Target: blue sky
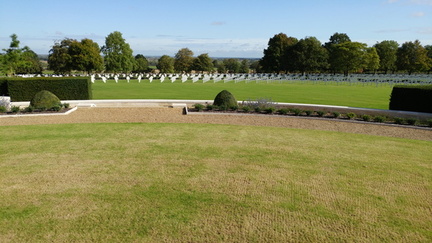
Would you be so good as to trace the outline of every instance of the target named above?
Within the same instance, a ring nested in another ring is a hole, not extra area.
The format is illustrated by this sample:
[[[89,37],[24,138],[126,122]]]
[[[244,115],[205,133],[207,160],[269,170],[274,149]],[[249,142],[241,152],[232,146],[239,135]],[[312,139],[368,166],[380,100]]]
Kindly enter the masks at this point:
[[[102,46],[107,35],[114,31],[120,31],[135,53],[147,56],[164,55],[174,55],[179,49],[187,47],[193,51],[196,56],[206,52],[212,57],[262,57],[263,51],[267,46],[268,39],[281,32],[299,39],[314,35],[324,44],[334,32],[347,33],[351,40],[366,43],[370,46],[384,40],[395,40],[400,44],[418,39],[424,45],[432,45],[432,0],[297,0],[164,0],[158,1],[136,0],[75,0],[71,1],[55,0],[17,0],[13,1],[1,0],[0,5],[0,49],[8,48],[11,34],[16,33],[22,47],[26,45],[39,54],[47,54],[56,40],[61,40],[66,37],[76,39],[90,38]]]

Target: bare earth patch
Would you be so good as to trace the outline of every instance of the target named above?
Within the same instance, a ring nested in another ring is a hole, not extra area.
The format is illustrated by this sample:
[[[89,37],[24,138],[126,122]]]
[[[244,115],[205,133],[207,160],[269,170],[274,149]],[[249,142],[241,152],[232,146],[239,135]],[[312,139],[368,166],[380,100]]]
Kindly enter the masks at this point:
[[[96,107],[86,108],[80,108],[75,111],[67,115],[52,116],[20,117],[6,117],[0,119],[0,126],[47,124],[93,123],[180,123],[222,124],[241,125],[266,126],[331,131],[382,136],[412,139],[432,141],[432,129],[423,129],[402,127],[379,124],[353,122],[331,119],[316,119],[296,117],[260,115],[211,114],[202,113],[198,114],[183,115],[183,108],[137,107],[115,108]]]

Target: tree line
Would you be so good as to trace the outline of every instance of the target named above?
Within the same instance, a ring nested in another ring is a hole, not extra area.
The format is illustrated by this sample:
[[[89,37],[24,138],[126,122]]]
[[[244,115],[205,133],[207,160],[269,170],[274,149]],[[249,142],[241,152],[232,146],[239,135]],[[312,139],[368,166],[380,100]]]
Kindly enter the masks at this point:
[[[264,55],[259,64],[259,72],[299,72],[303,73],[314,72],[325,72],[342,73],[347,74],[351,72],[374,72],[381,71],[385,73],[400,71],[405,71],[410,74],[416,72],[430,72],[432,69],[432,45],[422,46],[418,40],[406,42],[400,46],[396,41],[388,40],[382,41],[369,48],[365,43],[351,41],[348,35],[344,33],[335,33],[329,39],[329,41],[323,44],[315,37],[309,37],[299,40],[294,37],[288,37],[285,33],[280,33],[269,39],[268,48],[264,50]]]
[[[298,72],[302,73],[321,72],[343,73],[347,74],[351,72],[374,72],[381,71],[385,73],[400,71],[405,71],[410,74],[416,72],[430,72],[432,68],[432,45],[422,46],[418,40],[403,43],[400,47],[396,41],[386,40],[369,47],[364,43],[351,41],[348,35],[344,33],[334,33],[324,45],[316,37],[308,37],[299,40],[294,37],[289,37],[283,33],[278,33],[268,40],[268,47],[264,50],[263,57],[258,61],[252,62],[230,58],[221,61],[210,58],[207,53],[194,57],[194,53],[189,48],[182,48],[173,57],[164,55],[158,59],[156,68],[165,73],[200,71],[204,72],[235,73],[248,73],[251,69],[256,72],[269,73],[277,73]],[[94,41],[86,38],[79,41],[74,39],[66,38],[60,41],[56,41],[49,52],[48,59],[48,68],[58,74],[66,74],[76,71],[91,73],[97,72],[128,73],[132,72],[141,73],[151,71],[148,61],[144,55],[140,54],[133,56],[133,52],[130,46],[119,31],[114,31],[105,38],[105,44],[101,47]],[[8,49],[3,49],[4,53],[0,53],[0,72],[8,75],[32,73],[42,73],[43,69],[37,55],[28,47],[20,48],[17,34],[11,36],[11,43]]]

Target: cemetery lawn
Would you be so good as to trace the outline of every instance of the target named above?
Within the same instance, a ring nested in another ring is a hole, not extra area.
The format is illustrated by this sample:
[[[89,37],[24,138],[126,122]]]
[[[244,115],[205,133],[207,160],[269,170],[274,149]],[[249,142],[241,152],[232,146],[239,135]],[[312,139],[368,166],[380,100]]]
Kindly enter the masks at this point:
[[[200,82],[194,83],[190,81],[183,83],[179,81],[172,83],[168,81],[161,83],[158,80],[151,83],[147,80],[143,80],[139,84],[137,80],[131,80],[129,84],[124,80],[120,80],[118,84],[113,80],[109,80],[106,84],[98,79],[93,85],[93,99],[174,99],[197,100],[213,100],[216,95],[221,91],[225,89],[231,92],[240,101],[265,97],[277,102],[293,103],[316,104],[345,106],[366,108],[383,109],[388,109],[389,101],[392,87],[386,85],[382,86],[369,85],[363,86],[360,84],[353,85],[345,84],[314,84],[311,82],[288,82],[280,84],[278,83],[247,83],[243,82],[237,83],[232,82],[224,83],[204,83]]]
[[[332,132],[266,127],[198,124],[154,124],[140,123],[106,124],[87,124],[9,126],[0,130],[1,143],[0,172],[0,242],[78,242],[82,241],[103,242],[163,242],[312,242],[347,241],[370,242],[432,242],[432,180],[432,142]]]

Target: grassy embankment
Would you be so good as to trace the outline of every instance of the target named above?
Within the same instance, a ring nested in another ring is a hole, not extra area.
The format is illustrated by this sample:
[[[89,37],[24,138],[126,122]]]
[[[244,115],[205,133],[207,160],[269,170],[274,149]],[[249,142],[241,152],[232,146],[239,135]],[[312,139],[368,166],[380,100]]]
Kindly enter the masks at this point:
[[[290,241],[305,242],[353,241],[424,242],[432,242],[432,217],[431,213],[432,187],[431,142],[331,132],[262,127],[186,124],[73,124],[63,125],[11,126],[0,130],[1,143],[0,174],[0,241],[25,242],[50,241],[54,242],[89,241],[96,242],[119,241],[156,242],[166,241],[177,242],[286,242]]]

